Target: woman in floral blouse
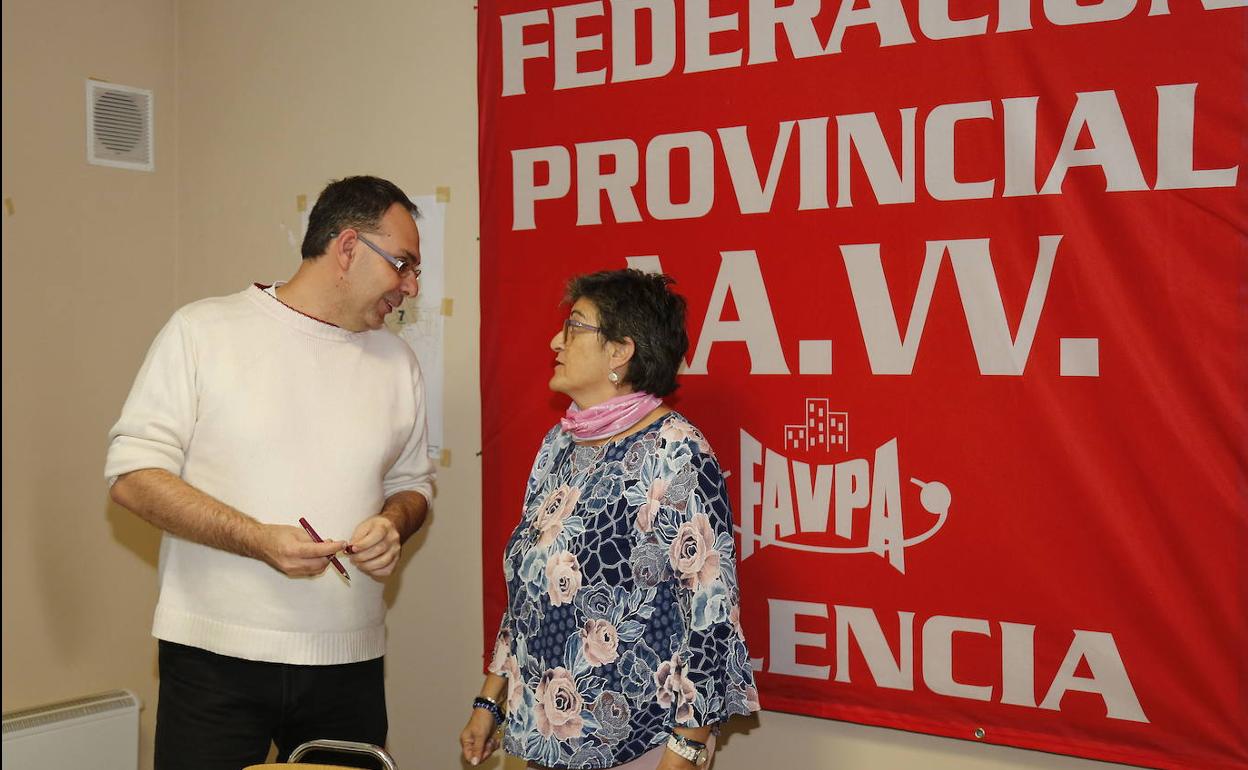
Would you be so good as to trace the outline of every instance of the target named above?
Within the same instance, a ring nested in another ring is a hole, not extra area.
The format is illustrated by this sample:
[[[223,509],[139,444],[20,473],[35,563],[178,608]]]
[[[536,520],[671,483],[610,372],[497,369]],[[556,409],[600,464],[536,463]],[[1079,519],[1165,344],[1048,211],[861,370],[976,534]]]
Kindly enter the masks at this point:
[[[505,727],[504,750],[527,760],[530,768],[613,768],[679,770],[706,766],[719,724],[734,714],[747,714],[760,708],[741,627],[731,512],[721,467],[702,433],[659,399],[675,391],[677,371],[687,349],[684,299],[670,291],[668,277],[623,269],[578,277],[568,284],[569,316],[550,343],[556,357],[550,388],[572,398],[566,417],[545,436],[528,479],[522,519],[505,547],[503,568],[509,596],[488,675],[460,738],[464,757],[474,766],[495,751],[497,727]]]

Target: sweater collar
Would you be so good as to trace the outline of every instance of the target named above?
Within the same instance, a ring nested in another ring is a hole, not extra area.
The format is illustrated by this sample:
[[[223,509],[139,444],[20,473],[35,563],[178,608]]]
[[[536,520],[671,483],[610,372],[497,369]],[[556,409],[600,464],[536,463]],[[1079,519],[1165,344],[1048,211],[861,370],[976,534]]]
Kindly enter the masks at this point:
[[[266,290],[280,286],[284,282],[276,282],[271,286],[255,283],[243,292],[263,312],[287,326],[312,337],[334,341],[349,341],[358,339],[374,330],[354,332],[310,316],[287,305]]]

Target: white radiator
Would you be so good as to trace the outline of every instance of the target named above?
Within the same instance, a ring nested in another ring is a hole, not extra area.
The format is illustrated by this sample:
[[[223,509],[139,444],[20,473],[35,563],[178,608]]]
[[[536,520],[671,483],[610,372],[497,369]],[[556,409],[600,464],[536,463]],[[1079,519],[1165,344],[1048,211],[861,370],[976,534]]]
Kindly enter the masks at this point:
[[[3,735],[2,762],[3,770],[137,770],[138,764],[140,700],[129,690],[115,690],[96,695],[3,714]]]

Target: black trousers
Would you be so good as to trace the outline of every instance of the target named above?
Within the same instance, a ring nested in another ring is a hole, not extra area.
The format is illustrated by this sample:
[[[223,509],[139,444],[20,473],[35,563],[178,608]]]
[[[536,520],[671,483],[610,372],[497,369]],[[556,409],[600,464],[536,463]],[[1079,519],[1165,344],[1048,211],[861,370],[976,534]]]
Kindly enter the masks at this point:
[[[314,666],[259,662],[229,657],[163,640],[159,642],[159,689],[154,760],[155,770],[236,770],[266,761],[272,743],[277,745],[279,762],[285,762],[292,750],[306,741],[325,738],[385,745],[388,727],[385,699],[383,658],[352,664]],[[327,761],[341,765],[376,767],[376,763],[365,756],[338,754],[317,756],[311,752],[302,761]]]

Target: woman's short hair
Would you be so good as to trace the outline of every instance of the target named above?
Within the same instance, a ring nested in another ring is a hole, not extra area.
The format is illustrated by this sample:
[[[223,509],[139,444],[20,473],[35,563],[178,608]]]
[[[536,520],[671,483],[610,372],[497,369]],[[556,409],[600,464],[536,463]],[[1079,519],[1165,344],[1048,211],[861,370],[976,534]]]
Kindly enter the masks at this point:
[[[689,344],[685,326],[686,300],[668,287],[676,282],[667,275],[643,272],[634,268],[599,272],[574,277],[568,283],[564,299],[570,304],[583,298],[593,303],[597,309],[600,332],[607,341],[622,342],[626,337],[634,342],[634,354],[628,365],[624,380],[636,391],[646,391],[662,398],[677,389],[676,376]]]

